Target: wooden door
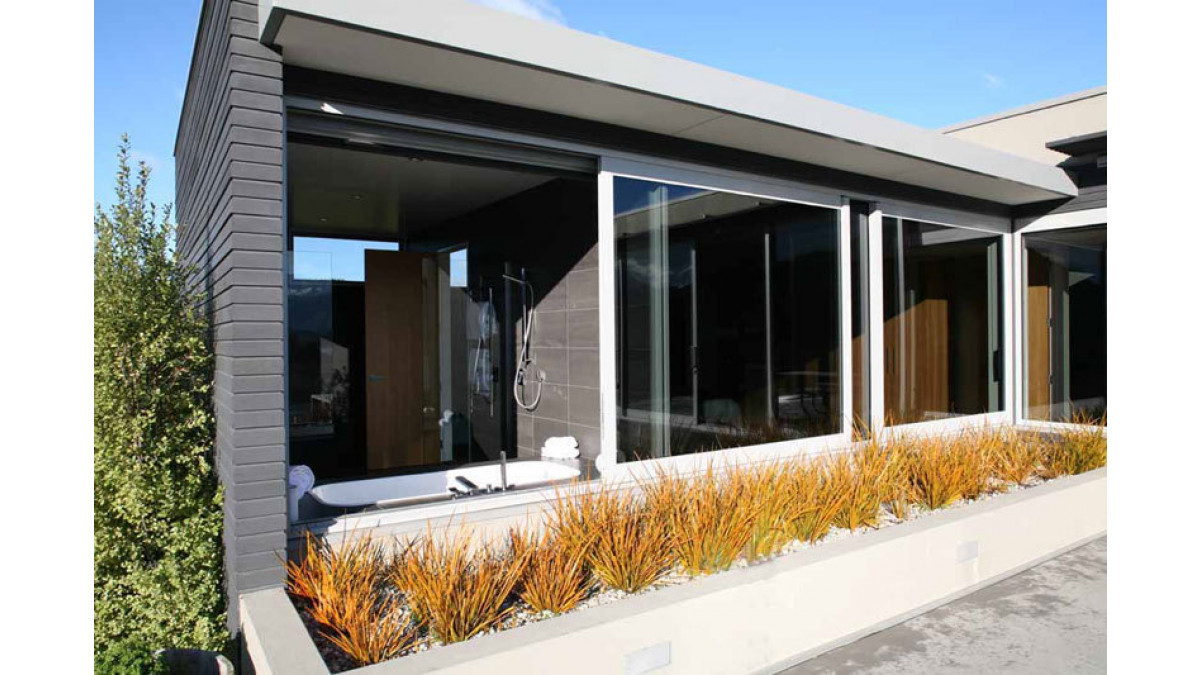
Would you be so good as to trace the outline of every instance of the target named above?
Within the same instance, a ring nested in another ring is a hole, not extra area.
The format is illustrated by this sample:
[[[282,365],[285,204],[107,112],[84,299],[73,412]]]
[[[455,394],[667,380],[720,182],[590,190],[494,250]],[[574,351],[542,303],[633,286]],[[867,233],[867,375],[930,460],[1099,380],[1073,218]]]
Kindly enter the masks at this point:
[[[434,463],[438,462],[436,385],[431,398],[429,382],[437,383],[437,326],[427,327],[431,315],[436,322],[436,278],[430,279],[427,269],[432,261],[423,254],[392,251],[366,250],[365,255],[365,326],[367,466],[370,471]]]
[[[1027,288],[1025,329],[1026,333],[1027,393],[1027,418],[1050,420],[1052,404],[1051,282],[1049,260],[1041,253],[1026,249]]]
[[[915,304],[901,309],[898,314],[886,319],[884,329],[885,371],[885,404],[888,424],[899,424],[924,421],[930,418],[929,413],[948,412],[950,407],[949,356],[949,305],[943,265],[935,262],[926,262],[920,267],[913,295],[917,297]],[[916,272],[916,268],[908,270],[910,275]],[[901,298],[901,305],[909,302]]]

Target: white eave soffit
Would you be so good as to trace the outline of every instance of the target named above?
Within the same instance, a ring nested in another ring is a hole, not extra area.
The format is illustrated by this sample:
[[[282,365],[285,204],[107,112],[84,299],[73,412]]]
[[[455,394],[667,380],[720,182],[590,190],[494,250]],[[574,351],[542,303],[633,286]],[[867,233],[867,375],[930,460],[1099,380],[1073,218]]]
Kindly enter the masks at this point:
[[[1077,195],[1075,186],[1061,169],[794,91],[570,29],[502,12],[459,0],[259,0],[262,41],[282,48],[285,63],[544,111],[774,156],[1012,205]]]

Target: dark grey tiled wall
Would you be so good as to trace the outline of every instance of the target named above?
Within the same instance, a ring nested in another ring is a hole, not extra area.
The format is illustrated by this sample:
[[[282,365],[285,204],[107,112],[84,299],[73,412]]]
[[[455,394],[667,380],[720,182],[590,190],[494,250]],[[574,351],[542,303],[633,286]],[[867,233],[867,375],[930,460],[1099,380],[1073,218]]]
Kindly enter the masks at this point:
[[[536,456],[547,437],[571,435],[578,440],[582,456],[594,459],[600,451],[600,408],[598,352],[598,257],[593,226],[591,246],[549,290],[542,301],[537,304],[534,325],[533,354],[537,369],[547,373],[540,403],[531,413],[518,409],[518,452],[520,456]]]
[[[471,243],[469,278],[473,284],[479,274],[495,279],[505,263],[514,273],[524,267],[535,292],[535,317],[531,350],[536,369],[547,373],[539,404],[530,412],[515,406],[517,452],[522,458],[535,456],[547,437],[571,435],[577,437],[583,457],[594,458],[599,455],[599,388],[598,270],[596,188],[594,180],[556,179],[448,223],[443,236]],[[520,348],[521,323],[517,320],[512,326],[514,359]],[[499,395],[511,398],[512,381],[507,378],[499,384]],[[512,285],[515,299],[512,317],[520,316],[518,288]],[[489,433],[482,422],[474,427],[477,436]],[[525,400],[532,400],[536,391],[530,388]]]

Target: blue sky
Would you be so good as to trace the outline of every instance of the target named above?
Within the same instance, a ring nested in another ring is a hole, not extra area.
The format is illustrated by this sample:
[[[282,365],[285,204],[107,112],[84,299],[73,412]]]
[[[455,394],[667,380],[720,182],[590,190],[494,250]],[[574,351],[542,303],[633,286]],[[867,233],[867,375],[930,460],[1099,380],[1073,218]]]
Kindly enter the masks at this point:
[[[796,0],[687,1],[607,0],[478,0],[488,4],[802,91],[813,95],[932,128],[1107,83],[1107,4],[1096,0],[944,0],[939,2],[831,0],[822,3]],[[97,0],[95,7],[95,156],[94,199],[107,205],[111,200],[116,148],[121,132],[130,133],[135,155],[153,166],[151,197],[158,202],[173,201],[173,148],[201,0]]]

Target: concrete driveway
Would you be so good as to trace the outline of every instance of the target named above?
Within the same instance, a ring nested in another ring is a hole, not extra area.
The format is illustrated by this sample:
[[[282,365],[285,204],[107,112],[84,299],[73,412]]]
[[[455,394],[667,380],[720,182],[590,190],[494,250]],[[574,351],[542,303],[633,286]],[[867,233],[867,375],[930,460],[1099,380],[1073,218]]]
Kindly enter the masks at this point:
[[[827,673],[859,673],[875,675],[954,673],[986,674],[991,673],[1106,673],[1106,568],[1107,543],[1105,537],[925,614],[782,671],[788,675]]]

